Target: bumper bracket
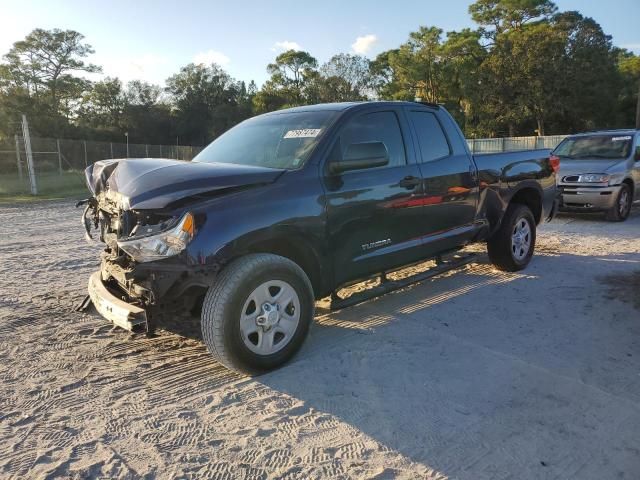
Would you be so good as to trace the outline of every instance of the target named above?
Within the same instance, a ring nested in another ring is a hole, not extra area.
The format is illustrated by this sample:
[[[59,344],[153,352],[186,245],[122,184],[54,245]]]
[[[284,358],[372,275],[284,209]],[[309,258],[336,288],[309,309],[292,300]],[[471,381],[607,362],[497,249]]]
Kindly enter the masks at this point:
[[[105,318],[124,329],[131,331],[148,331],[148,318],[147,311],[142,307],[128,303],[118,298],[109,291],[104,285],[102,281],[100,272],[95,272],[90,276],[88,287],[89,296],[97,311]]]

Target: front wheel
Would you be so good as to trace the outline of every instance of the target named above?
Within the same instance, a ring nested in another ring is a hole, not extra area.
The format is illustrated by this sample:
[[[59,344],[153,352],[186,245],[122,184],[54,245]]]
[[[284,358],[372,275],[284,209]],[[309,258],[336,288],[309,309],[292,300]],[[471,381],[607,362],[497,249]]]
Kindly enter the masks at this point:
[[[631,190],[628,185],[623,183],[619,192],[618,193],[614,206],[606,213],[606,220],[613,221],[621,222],[626,220],[630,213],[632,205],[632,197]]]
[[[536,234],[536,224],[532,212],[527,206],[520,204],[511,204],[507,209],[500,228],[487,242],[488,254],[491,261],[499,270],[514,272],[524,269],[532,258],[535,246]]]
[[[203,338],[211,354],[221,363],[230,369],[252,375],[272,370],[289,360],[300,348],[307,334],[314,315],[314,295],[309,279],[301,268],[289,259],[271,254],[250,254],[234,261],[222,271],[216,282],[209,290],[204,299],[201,319]]]

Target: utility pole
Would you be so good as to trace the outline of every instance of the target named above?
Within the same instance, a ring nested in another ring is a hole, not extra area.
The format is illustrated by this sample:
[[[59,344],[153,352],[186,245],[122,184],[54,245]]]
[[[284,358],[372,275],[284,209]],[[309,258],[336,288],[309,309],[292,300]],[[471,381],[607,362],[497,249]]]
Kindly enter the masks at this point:
[[[58,139],[56,139],[57,147],[58,158],[59,170],[59,174],[62,175],[62,157],[60,145],[60,140]]]
[[[17,164],[20,183],[22,184],[23,176],[21,160],[20,151],[19,137],[16,133],[15,137],[16,153]]]
[[[128,159],[129,157],[129,134],[128,132],[129,131],[125,132],[126,142],[126,153]]]
[[[23,139],[25,147],[25,151],[27,160],[27,164],[30,183],[31,194],[35,196],[38,194],[35,171],[33,161],[33,156],[31,146],[29,130],[27,118],[25,114],[22,114],[22,123]]]

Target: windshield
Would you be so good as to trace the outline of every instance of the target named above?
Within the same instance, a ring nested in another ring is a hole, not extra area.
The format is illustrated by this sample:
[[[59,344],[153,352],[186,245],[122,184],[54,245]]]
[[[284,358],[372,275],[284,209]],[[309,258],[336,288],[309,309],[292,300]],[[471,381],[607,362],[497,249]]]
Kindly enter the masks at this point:
[[[196,162],[240,164],[273,168],[294,169],[301,167],[308,159],[322,134],[328,127],[338,113],[333,111],[309,111],[311,112],[282,113],[256,117],[243,122],[225,133],[215,140],[192,160]]]
[[[630,155],[632,146],[632,135],[594,135],[590,136],[573,137],[565,139],[553,152],[556,155],[572,159],[600,158],[615,159],[619,159],[626,158]]]

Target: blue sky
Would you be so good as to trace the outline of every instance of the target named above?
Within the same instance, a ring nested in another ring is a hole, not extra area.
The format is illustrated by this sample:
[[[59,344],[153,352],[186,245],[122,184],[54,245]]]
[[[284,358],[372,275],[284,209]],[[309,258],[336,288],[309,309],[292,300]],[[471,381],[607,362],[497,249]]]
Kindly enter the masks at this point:
[[[160,84],[182,66],[193,61],[215,61],[238,79],[262,83],[268,76],[264,68],[281,51],[289,47],[301,48],[308,51],[322,63],[338,52],[361,53],[372,58],[381,51],[398,46],[420,25],[435,25],[447,31],[473,26],[468,11],[469,0],[398,0],[378,3],[370,0],[278,1],[173,1],[159,0],[155,1],[33,0],[0,0],[0,54],[6,53],[14,41],[19,40],[35,27],[74,29],[84,34],[96,51],[91,60],[104,67],[104,73],[127,80],[138,78]],[[559,10],[577,10],[599,22],[618,46],[623,46],[640,54],[640,0],[556,0]]]

